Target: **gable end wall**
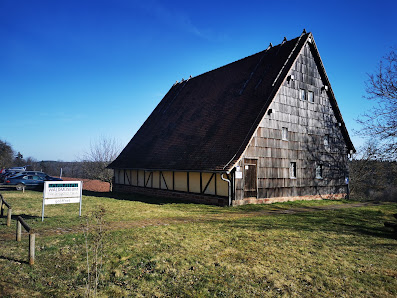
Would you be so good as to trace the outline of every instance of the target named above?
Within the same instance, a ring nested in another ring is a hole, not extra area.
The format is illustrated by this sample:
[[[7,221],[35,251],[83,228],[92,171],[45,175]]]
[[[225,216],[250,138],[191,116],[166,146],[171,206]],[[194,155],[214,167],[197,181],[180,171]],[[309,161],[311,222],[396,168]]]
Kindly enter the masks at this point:
[[[288,74],[294,76],[294,81],[285,81],[280,88],[269,108],[273,110],[270,116],[266,113],[245,152],[237,165],[243,173],[242,179],[236,179],[236,204],[247,202],[251,203],[255,202],[255,198],[248,199],[249,192],[244,193],[245,177],[244,159],[257,159],[257,199],[276,198],[282,201],[291,198],[322,198],[330,196],[341,197],[346,193],[346,186],[343,179],[348,175],[347,160],[347,148],[339,126],[333,112],[327,92],[321,89],[324,85],[308,44],[306,44]],[[290,179],[290,162],[296,162],[296,179]],[[323,179],[316,178],[316,167],[321,163],[323,170]],[[282,140],[282,127],[288,128],[288,141]],[[308,90],[314,93],[314,103],[309,102],[307,96]],[[299,99],[300,89],[304,89],[306,93],[306,100]],[[329,135],[329,146],[324,145],[324,137]]]

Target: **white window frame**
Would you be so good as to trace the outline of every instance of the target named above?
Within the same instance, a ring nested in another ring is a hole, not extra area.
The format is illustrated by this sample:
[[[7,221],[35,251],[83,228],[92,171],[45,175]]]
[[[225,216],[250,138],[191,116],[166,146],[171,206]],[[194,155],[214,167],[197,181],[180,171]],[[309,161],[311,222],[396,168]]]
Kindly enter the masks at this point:
[[[288,141],[288,128],[286,127],[282,127],[282,140],[287,141]]]
[[[313,103],[315,102],[314,97],[314,93],[313,91],[309,91],[308,90],[307,95],[308,102]]]
[[[325,136],[324,134],[323,142],[325,147],[328,148],[330,144],[330,137],[327,133]]]
[[[304,89],[300,89],[299,94],[299,99],[303,101],[307,100],[306,99],[306,90]]]
[[[316,165],[315,173],[316,179],[323,179],[323,165],[321,163],[319,163],[317,164]]]
[[[296,162],[290,162],[289,172],[290,176],[290,179],[296,179],[297,177],[297,169]]]

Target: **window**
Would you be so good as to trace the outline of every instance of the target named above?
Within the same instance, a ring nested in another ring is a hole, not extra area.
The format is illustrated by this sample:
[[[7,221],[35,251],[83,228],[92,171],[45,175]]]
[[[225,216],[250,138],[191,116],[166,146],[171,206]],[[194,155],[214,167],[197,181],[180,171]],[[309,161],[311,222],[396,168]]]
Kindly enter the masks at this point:
[[[323,177],[323,165],[321,164],[317,164],[316,167],[316,178],[318,179],[322,179]]]
[[[329,146],[329,135],[325,135],[324,138],[324,146],[327,147]]]
[[[286,140],[287,142],[288,138],[288,128],[284,127],[282,127],[282,140]]]
[[[308,101],[312,103],[314,103],[314,92],[310,91],[308,91]]]
[[[302,100],[306,100],[306,90],[304,89],[300,89],[299,99],[300,98]]]
[[[296,162],[290,162],[290,169],[289,167],[290,174],[290,178],[294,178],[292,179],[296,178]]]

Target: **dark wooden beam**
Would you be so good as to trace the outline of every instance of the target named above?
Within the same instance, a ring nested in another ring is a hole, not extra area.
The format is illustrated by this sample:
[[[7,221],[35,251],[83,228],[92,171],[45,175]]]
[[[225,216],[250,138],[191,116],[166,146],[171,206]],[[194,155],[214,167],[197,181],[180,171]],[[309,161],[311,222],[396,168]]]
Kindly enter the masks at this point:
[[[203,191],[202,190],[202,194],[203,192],[204,194],[207,189],[215,174],[216,173],[213,173],[207,183]]]
[[[189,172],[187,172],[187,192],[189,193],[190,192],[189,185]]]
[[[164,176],[162,172],[160,172],[164,182],[167,190],[169,189],[166,181]]]
[[[200,193],[203,193],[202,188],[202,172],[200,172]]]

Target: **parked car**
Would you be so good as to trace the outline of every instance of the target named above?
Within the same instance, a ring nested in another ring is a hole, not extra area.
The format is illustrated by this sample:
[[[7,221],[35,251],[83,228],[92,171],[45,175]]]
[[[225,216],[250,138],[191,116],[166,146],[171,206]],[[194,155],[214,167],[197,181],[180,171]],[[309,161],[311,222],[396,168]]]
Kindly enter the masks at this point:
[[[24,167],[14,167],[6,169],[3,169],[0,174],[0,182],[6,181],[5,180],[5,179],[14,175],[20,174],[22,172],[26,171],[26,166]]]
[[[25,166],[21,167],[13,167],[8,169],[8,170],[12,171],[23,172],[21,171],[26,171],[26,167],[28,166]]]
[[[4,182],[5,185],[15,185],[16,189],[18,190],[22,190],[23,188],[30,189],[37,189],[42,190],[44,186],[44,181],[63,181],[63,180],[59,178],[53,177],[47,175],[43,176],[35,175],[16,175],[12,177],[8,177]]]
[[[21,172],[18,172],[11,170],[8,169],[2,173],[0,177],[0,182],[4,182],[7,178],[15,175],[17,175]]]
[[[15,176],[24,175],[36,175],[41,177],[45,177],[48,176],[46,173],[38,171],[25,171],[21,172],[17,172],[10,176],[7,177],[12,178]]]

